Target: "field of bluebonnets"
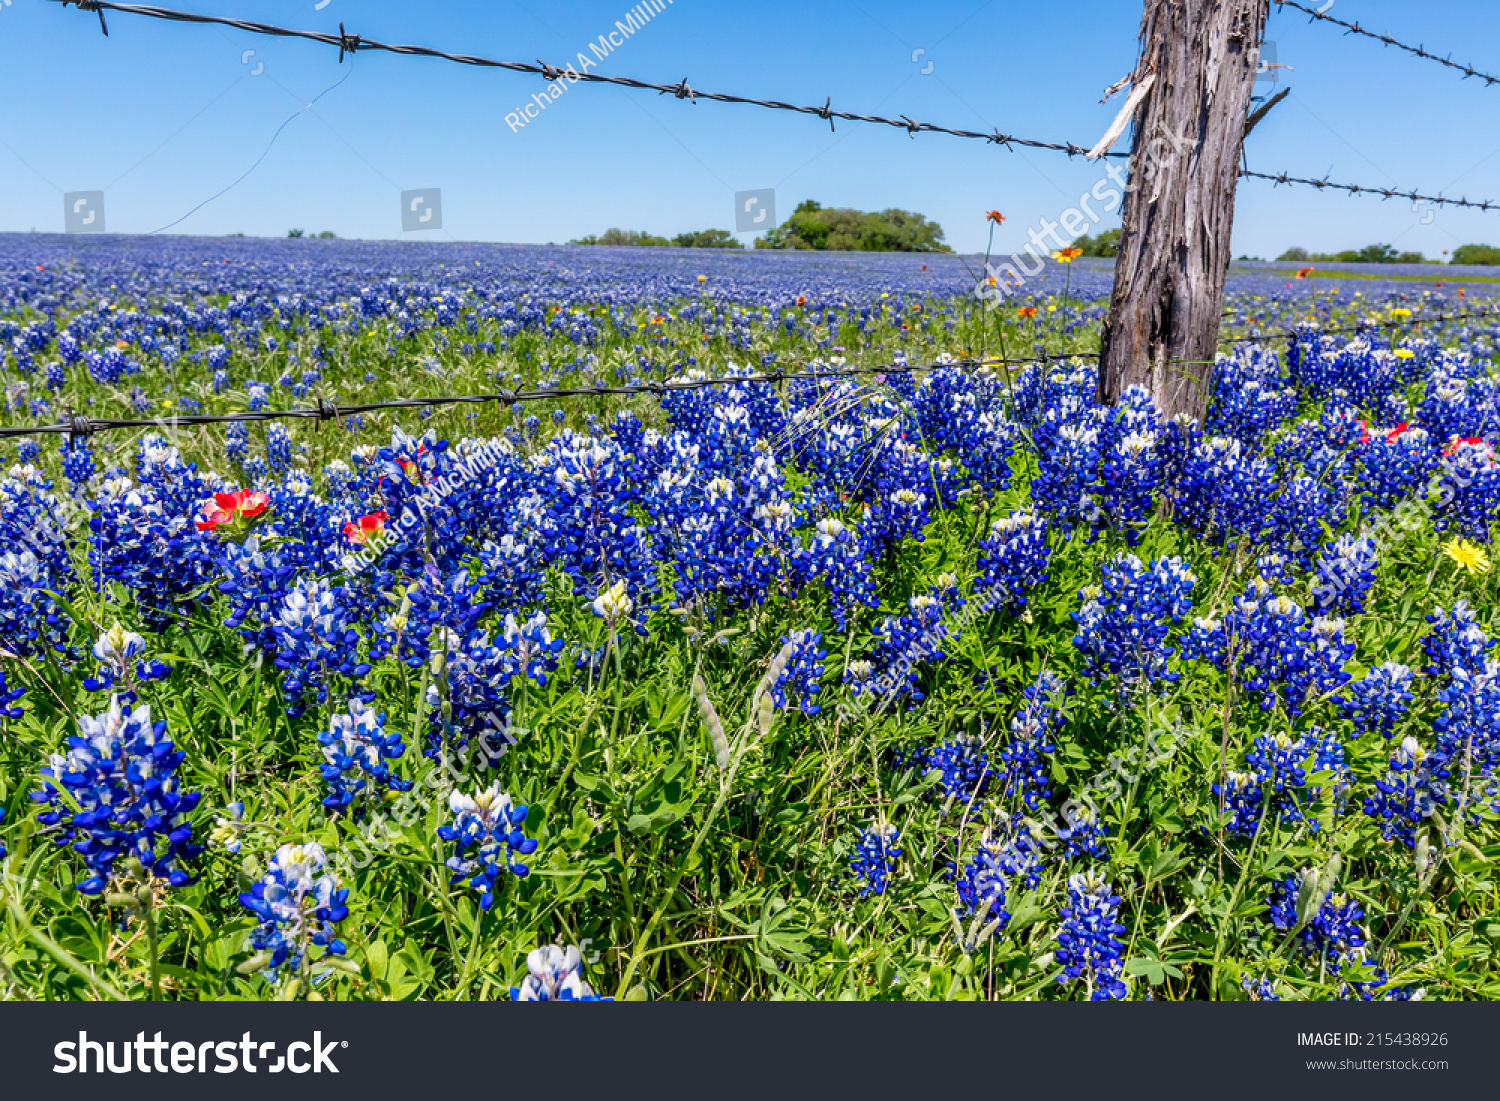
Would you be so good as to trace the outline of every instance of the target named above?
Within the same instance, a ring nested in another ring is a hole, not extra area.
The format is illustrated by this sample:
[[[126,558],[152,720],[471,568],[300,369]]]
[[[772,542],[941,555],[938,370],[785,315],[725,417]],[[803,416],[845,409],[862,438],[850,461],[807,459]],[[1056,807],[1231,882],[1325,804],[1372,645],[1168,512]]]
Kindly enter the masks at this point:
[[[0,804],[5,810],[0,995],[9,998],[468,998],[1377,999],[1497,997],[1500,687],[1489,542],[1500,507],[1495,321],[1415,322],[1485,305],[1485,284],[1307,279],[1268,269],[1231,278],[1226,336],[1300,329],[1299,339],[1225,344],[1205,424],[1162,422],[1146,393],[1099,408],[1090,363],[1109,286],[1108,267],[1056,265],[996,309],[984,310],[961,258],[203,239],[0,238],[0,345],[7,426],[57,423],[72,413],[161,423],[82,437],[8,437],[0,493]],[[891,363],[878,375],[704,388],[185,428],[166,417],[542,387],[602,385]],[[997,354],[1035,364],[960,369],[941,362]]]

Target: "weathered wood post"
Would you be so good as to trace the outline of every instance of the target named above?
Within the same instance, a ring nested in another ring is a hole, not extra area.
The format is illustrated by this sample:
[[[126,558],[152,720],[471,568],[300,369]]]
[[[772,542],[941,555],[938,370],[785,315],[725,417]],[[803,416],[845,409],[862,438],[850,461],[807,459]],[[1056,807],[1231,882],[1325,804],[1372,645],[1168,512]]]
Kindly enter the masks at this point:
[[[1165,417],[1182,412],[1200,420],[1205,411],[1223,304],[1241,148],[1270,0],[1146,0],[1140,35],[1140,60],[1133,76],[1137,89],[1150,79],[1135,108],[1130,188],[1126,199],[1110,309],[1103,330],[1098,388],[1099,400],[1113,404],[1131,383],[1148,387]]]

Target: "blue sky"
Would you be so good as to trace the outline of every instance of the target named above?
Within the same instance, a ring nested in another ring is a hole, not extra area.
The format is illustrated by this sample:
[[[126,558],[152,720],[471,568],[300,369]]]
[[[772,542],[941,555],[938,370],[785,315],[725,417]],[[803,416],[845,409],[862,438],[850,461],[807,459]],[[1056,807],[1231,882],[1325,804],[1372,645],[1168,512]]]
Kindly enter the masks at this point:
[[[0,230],[61,230],[63,191],[104,189],[109,230],[144,233],[177,219],[244,173],[294,114],[255,172],[172,232],[282,236],[290,226],[360,238],[400,238],[399,191],[441,187],[444,229],[405,237],[557,243],[614,225],[663,233],[732,225],[734,191],[774,186],[781,218],[804,198],[863,209],[905,207],[938,220],[956,248],[983,249],[985,209],[1007,214],[996,248],[1019,249],[1027,225],[1056,216],[1101,176],[1099,167],[1044,150],[1008,152],[984,143],[847,122],[832,134],[822,120],[741,106],[683,102],[645,92],[579,84],[518,133],[504,119],[545,86],[538,77],[369,52],[337,65],[337,52],[317,44],[113,13],[107,40],[94,17],[46,0],[0,0]],[[1085,0],[1066,5],[1000,0],[677,1],[601,63],[599,71],[802,103],[824,102],[846,109],[1090,145],[1107,129],[1119,100],[1100,106],[1101,90],[1132,68],[1141,6],[1138,0]],[[1248,162],[1257,169],[1500,200],[1500,90],[1273,7],[1268,33],[1286,70],[1269,90],[1294,90],[1250,138]],[[565,63],[626,14],[626,0],[487,0],[483,3],[320,0],[161,0],[165,4],[314,30],[350,32],[504,59]],[[1464,242],[1500,242],[1500,213],[1412,211],[1407,201],[1344,197],[1244,180],[1238,198],[1234,252],[1271,257],[1293,244],[1326,251],[1380,241],[1435,256]],[[1331,13],[1493,71],[1500,70],[1500,27],[1490,0],[1416,6],[1402,0],[1335,0]],[[347,75],[309,111],[303,106]]]

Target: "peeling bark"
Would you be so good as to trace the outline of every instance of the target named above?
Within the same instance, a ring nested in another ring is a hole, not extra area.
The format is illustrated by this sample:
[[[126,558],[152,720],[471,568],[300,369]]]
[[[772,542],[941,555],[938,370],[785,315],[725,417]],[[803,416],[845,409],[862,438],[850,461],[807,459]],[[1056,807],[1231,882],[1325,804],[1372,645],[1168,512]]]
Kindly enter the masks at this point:
[[[1099,400],[1113,404],[1132,383],[1150,388],[1164,417],[1182,413],[1200,421],[1205,411],[1222,310],[1241,150],[1270,0],[1145,0],[1137,80],[1155,73],[1155,82],[1136,110],[1129,195],[1126,199],[1110,309],[1103,330],[1099,376]]]

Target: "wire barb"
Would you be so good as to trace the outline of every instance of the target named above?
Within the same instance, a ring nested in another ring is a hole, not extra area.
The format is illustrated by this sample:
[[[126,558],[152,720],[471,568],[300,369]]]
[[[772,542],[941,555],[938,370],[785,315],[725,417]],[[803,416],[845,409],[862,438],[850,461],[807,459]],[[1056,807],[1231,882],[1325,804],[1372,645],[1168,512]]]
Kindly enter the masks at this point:
[[[350,35],[346,33],[342,20],[339,24],[339,39],[338,43],[340,51],[338,63],[342,64],[346,52],[352,54],[358,51],[361,45],[361,39],[359,35]]]
[[[110,36],[103,11],[99,0],[62,0],[64,7],[73,2],[82,12],[93,12],[97,14],[100,22],[101,29],[105,37]]]

